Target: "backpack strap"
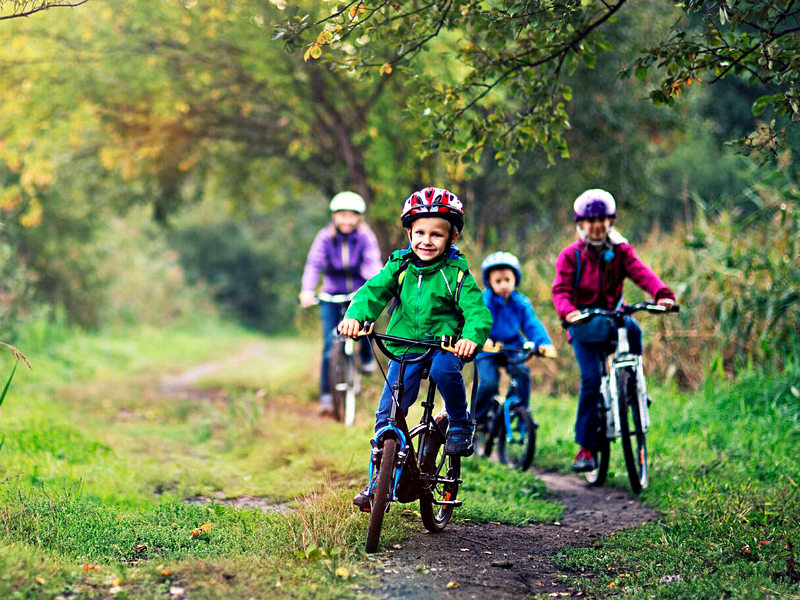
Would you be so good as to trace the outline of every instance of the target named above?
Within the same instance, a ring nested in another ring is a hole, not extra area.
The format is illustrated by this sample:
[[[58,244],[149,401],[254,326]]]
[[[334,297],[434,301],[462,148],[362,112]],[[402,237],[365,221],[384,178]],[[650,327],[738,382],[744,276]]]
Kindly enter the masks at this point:
[[[395,273],[396,277],[396,283],[394,292],[394,296],[387,307],[387,314],[391,316],[394,311],[400,303],[400,295],[405,277],[407,269],[413,257],[408,256],[402,260],[397,272]]]

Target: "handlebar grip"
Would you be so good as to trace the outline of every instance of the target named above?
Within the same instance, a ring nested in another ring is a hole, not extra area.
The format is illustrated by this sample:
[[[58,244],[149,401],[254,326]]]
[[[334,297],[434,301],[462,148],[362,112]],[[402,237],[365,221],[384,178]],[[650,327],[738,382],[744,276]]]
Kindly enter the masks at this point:
[[[556,349],[552,346],[541,346],[538,350],[539,355],[547,358],[554,359],[558,357],[558,353]]]

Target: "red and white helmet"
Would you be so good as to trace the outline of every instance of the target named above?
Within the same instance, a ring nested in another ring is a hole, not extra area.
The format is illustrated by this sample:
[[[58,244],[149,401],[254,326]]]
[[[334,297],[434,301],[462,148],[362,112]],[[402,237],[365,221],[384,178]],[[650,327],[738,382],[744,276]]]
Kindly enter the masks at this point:
[[[443,188],[427,187],[413,193],[405,200],[401,216],[402,226],[408,228],[417,219],[423,217],[437,217],[446,219],[459,231],[463,230],[464,220],[463,204],[455,194]]]

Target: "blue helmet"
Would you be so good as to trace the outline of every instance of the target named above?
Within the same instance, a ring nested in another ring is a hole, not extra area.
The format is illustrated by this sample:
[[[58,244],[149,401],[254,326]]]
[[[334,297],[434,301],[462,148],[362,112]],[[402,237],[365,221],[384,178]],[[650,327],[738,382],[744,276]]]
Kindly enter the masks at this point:
[[[516,279],[516,284],[519,285],[521,278],[521,270],[520,263],[516,256],[508,252],[500,251],[491,254],[484,260],[481,267],[484,284],[488,286],[488,274],[491,269],[500,267],[509,268],[514,272]]]

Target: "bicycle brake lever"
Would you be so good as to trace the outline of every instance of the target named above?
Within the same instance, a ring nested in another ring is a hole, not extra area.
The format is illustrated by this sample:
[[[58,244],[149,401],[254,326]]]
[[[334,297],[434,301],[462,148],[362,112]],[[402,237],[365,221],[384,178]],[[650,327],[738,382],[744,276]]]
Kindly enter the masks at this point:
[[[454,348],[453,341],[453,336],[443,335],[441,339],[440,346],[442,350],[453,353],[453,354],[457,354],[457,350]]]
[[[361,331],[357,335],[359,338],[368,336],[372,334],[374,327],[374,322],[365,322]]]

